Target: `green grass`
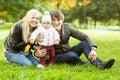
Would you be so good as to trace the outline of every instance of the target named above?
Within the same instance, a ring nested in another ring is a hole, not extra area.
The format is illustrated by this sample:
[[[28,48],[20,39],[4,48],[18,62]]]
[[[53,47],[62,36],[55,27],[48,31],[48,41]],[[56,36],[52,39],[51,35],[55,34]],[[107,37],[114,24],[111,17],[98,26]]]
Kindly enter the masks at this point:
[[[95,42],[98,46],[97,53],[100,59],[104,61],[108,59],[109,58],[115,58],[115,63],[111,69],[105,70],[100,70],[93,66],[88,64],[84,65],[71,66],[69,65],[64,64],[62,65],[58,65],[48,66],[44,69],[39,69],[34,66],[29,66],[31,67],[26,66],[22,67],[15,64],[11,64],[7,63],[4,62],[5,59],[3,55],[3,43],[4,39],[8,33],[10,28],[9,27],[5,29],[4,28],[0,29],[0,63],[0,80],[119,80],[120,78],[119,74],[120,74],[120,54],[120,36],[119,38],[120,31],[108,31],[90,30],[80,30],[82,31],[89,35]],[[70,40],[71,45],[74,45],[80,41],[78,41],[72,38]],[[82,59],[87,61],[83,54],[81,57]],[[5,25],[0,25],[0,28],[4,26],[5,27],[7,26]]]

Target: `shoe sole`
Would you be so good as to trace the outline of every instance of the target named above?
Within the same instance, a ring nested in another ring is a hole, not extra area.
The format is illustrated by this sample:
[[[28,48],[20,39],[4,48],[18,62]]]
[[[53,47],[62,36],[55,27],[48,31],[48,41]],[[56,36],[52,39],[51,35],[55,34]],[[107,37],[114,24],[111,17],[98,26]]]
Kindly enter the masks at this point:
[[[108,69],[111,68],[115,61],[114,59],[109,59],[111,60],[107,61],[106,65],[105,63],[106,67],[105,65],[104,69]]]

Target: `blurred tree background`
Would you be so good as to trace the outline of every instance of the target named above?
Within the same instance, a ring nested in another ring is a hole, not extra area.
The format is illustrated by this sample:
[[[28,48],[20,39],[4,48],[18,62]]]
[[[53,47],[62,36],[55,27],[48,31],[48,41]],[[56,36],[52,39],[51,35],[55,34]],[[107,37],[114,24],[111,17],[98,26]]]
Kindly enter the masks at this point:
[[[109,26],[110,25],[116,26],[120,26],[120,0],[0,0],[0,20],[5,20],[7,22],[14,22],[22,18],[26,13],[29,9],[35,8],[39,10],[42,14],[45,10],[51,11],[57,9],[58,9],[62,10],[65,15],[65,21],[72,23],[76,26],[77,25],[83,25],[83,28],[94,27],[99,23],[100,24]]]

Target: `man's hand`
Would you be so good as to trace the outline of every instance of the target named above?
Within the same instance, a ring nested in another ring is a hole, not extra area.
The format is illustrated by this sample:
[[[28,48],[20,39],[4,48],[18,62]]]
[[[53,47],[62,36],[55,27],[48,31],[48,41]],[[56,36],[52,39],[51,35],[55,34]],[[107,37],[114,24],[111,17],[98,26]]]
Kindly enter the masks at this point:
[[[97,55],[95,50],[91,50],[89,54],[88,60],[89,59],[92,63],[95,59],[96,61]]]

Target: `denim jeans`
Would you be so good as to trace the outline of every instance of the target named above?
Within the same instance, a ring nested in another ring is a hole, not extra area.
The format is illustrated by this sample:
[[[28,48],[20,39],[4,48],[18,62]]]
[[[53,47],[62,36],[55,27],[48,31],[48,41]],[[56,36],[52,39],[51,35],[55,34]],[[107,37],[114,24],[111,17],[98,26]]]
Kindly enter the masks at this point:
[[[25,56],[24,54],[20,52],[16,53],[8,52],[9,51],[4,51],[4,55],[9,62],[16,63],[19,65],[24,66],[28,66],[35,65],[35,66],[39,63],[38,60],[33,57],[31,53],[27,53],[29,54]]]
[[[59,63],[57,64],[62,63],[63,63],[75,65],[75,64],[82,63],[83,65],[83,62],[78,56],[75,52],[69,52],[62,54],[57,54],[59,55],[55,56],[55,63]]]
[[[88,59],[89,54],[91,50],[90,49],[87,43],[85,42],[87,41],[83,41],[77,45],[73,47],[72,47],[70,51],[77,53],[78,56],[80,56],[83,52],[87,59]],[[93,64],[94,64],[98,62],[101,62],[97,56],[96,60],[94,60],[93,62],[89,62]]]
[[[81,59],[79,58],[83,52],[84,54],[89,61],[88,57],[90,52],[90,49],[87,43],[85,42],[87,41],[83,41],[77,45],[72,47],[70,50],[71,51],[66,52],[68,53],[59,54],[56,56],[55,61],[57,63],[62,63],[75,64],[81,62]],[[97,64],[95,63],[100,62],[99,58],[97,56],[97,59],[92,62],[88,61],[92,64]]]

